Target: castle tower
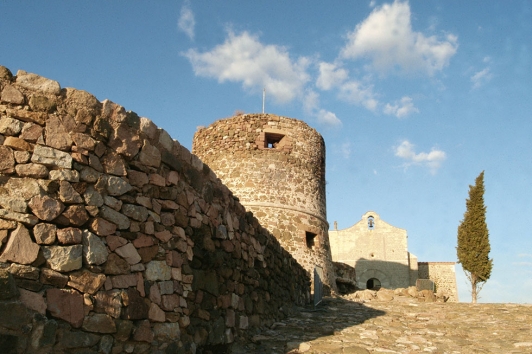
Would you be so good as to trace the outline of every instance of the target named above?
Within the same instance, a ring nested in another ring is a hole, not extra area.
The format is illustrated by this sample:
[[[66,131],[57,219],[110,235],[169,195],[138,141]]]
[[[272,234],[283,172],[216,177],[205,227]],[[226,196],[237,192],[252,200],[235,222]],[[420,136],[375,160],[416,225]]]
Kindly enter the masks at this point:
[[[322,136],[315,130],[302,121],[270,114],[244,114],[216,121],[208,127],[199,129],[194,136],[192,152],[210,167],[239,200],[280,242],[283,247],[291,253],[296,260],[312,274],[316,265],[322,269],[324,285],[336,291],[336,287],[328,234],[328,224],[326,219],[325,172],[325,145]]]

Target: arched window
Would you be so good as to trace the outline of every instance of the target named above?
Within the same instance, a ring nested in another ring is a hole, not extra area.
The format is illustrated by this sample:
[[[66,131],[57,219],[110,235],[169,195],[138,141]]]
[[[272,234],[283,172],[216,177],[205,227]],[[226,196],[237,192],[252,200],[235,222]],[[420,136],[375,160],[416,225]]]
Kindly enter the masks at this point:
[[[375,225],[374,217],[373,216],[369,216],[368,219],[368,228],[369,230],[373,230]]]
[[[381,287],[381,282],[376,278],[370,278],[372,279],[368,279],[366,283],[366,289],[375,290],[379,290]]]

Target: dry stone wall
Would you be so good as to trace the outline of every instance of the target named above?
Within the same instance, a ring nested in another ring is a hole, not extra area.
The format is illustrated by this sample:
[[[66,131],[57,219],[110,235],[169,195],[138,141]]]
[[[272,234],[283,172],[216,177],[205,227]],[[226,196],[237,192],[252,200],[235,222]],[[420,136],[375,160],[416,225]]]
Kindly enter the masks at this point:
[[[447,301],[453,302],[457,302],[459,301],[457,289],[455,269],[455,262],[418,262],[418,275],[419,279],[430,279],[435,283],[436,292],[447,299]]]
[[[288,251],[311,273],[316,265],[323,269],[325,288],[336,290],[328,234],[328,224],[326,220],[325,179],[325,145],[322,137],[318,132],[300,120],[268,114],[243,114],[214,122],[209,127],[199,129],[194,136],[192,151],[211,167],[217,175],[239,199],[241,203],[257,217],[263,225],[271,231]]]
[[[151,122],[107,100],[100,102],[88,92],[62,87],[55,81],[19,70],[15,77],[6,67],[0,67],[0,341],[7,352],[42,353],[82,352],[87,353],[200,353],[208,349],[219,352],[258,326],[270,325],[294,304],[301,305],[309,301],[309,275],[264,227],[238,201],[205,164]]]

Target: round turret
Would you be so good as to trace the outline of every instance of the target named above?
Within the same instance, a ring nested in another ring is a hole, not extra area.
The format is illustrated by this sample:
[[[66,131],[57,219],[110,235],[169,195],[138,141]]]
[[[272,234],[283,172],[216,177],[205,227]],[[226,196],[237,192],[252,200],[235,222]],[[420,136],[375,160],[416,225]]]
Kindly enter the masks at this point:
[[[280,242],[311,274],[317,265],[323,273],[323,283],[336,290],[328,236],[328,224],[326,220],[325,175],[325,144],[320,134],[305,123],[299,120],[268,114],[244,114],[217,121],[206,128],[199,129],[194,136],[192,152],[211,168],[240,201]]]

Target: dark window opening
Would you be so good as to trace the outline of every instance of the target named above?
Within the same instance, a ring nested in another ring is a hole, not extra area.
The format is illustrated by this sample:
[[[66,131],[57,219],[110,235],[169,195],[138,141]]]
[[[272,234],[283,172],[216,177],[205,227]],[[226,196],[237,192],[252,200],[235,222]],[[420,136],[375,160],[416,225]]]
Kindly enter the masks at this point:
[[[273,149],[277,148],[279,144],[284,137],[285,136],[281,134],[269,133],[265,133],[265,148]]]
[[[314,248],[315,244],[315,237],[318,236],[314,233],[308,232],[307,230],[306,235],[306,242],[307,248],[312,249]]]
[[[366,288],[372,290],[378,290],[381,288],[381,284],[379,280],[376,278],[372,278],[368,280],[366,284]]]
[[[373,230],[375,225],[375,222],[373,216],[369,216],[368,219],[368,228],[369,230]]]

